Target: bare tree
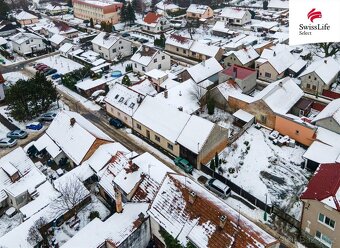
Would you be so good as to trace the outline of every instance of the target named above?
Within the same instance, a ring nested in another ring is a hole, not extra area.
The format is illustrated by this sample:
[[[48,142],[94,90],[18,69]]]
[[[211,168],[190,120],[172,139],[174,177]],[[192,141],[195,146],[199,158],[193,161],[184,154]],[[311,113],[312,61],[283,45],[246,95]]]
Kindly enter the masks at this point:
[[[193,86],[192,91],[191,89],[190,94],[192,98],[192,99],[196,100],[199,104],[201,107],[202,102],[203,101],[201,101],[205,94],[206,94],[206,90],[200,86],[195,83]]]
[[[67,212],[72,212],[76,217],[80,209],[79,205],[85,198],[89,193],[83,184],[74,176],[72,176],[55,185],[57,190],[61,193],[61,196],[55,200],[51,205],[53,212],[57,215],[61,215]]]
[[[329,57],[335,55],[339,52],[340,52],[340,43],[330,42],[323,42],[325,43],[320,43],[316,44],[316,47],[317,51],[322,52],[323,52],[325,57]]]
[[[44,241],[45,244],[47,241],[47,237],[46,232],[42,231],[42,230],[46,224],[47,226],[47,221],[45,218],[41,217],[39,219],[34,222],[34,223],[30,228],[28,232],[27,238],[27,242],[31,245],[35,247],[38,244],[43,241]]]

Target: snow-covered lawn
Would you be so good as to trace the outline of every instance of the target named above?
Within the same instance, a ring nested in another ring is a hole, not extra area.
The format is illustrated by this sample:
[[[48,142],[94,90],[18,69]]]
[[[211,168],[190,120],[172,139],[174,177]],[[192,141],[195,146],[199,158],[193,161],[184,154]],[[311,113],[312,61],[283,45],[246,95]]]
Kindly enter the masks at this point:
[[[89,216],[92,211],[98,211],[101,220],[105,220],[110,214],[110,211],[105,206],[96,196],[93,195],[91,196],[92,202],[89,204],[78,213],[78,217],[80,220],[79,225],[79,229],[78,231],[71,227],[65,223],[61,226],[56,228],[54,232],[54,236],[59,245],[60,246],[61,246],[65,243],[71,238],[81,229],[87,225],[90,221]]]
[[[81,68],[84,66],[74,61],[67,58],[63,57],[59,55],[53,55],[55,56],[46,57],[35,62],[40,63],[41,63],[45,64],[50,67],[57,70],[59,74],[65,74]]]
[[[222,160],[222,167],[224,171],[224,176],[248,192],[262,201],[265,202],[267,194],[267,202],[275,204],[297,218],[301,216],[302,205],[298,201],[298,197],[308,182],[309,173],[299,166],[303,161],[302,156],[306,150],[298,146],[293,148],[285,146],[281,147],[274,145],[268,137],[270,131],[264,128],[257,130],[252,126],[237,140],[230,146],[220,153]]]
[[[6,59],[4,56],[0,55],[0,59],[3,59],[5,61],[5,65],[11,65],[15,63],[20,62],[25,60],[24,58],[16,54],[15,53],[14,58],[13,60]]]
[[[6,137],[6,135],[9,131],[9,129],[8,129],[3,125],[0,123],[0,139]]]
[[[5,214],[3,214],[0,218],[0,237],[1,237],[16,227],[22,222],[22,218],[19,213],[18,213],[11,217],[9,217]]]
[[[6,80],[6,84],[14,84],[20,79],[26,80],[30,78],[30,75],[23,70],[19,71],[11,72],[3,74],[4,79]]]

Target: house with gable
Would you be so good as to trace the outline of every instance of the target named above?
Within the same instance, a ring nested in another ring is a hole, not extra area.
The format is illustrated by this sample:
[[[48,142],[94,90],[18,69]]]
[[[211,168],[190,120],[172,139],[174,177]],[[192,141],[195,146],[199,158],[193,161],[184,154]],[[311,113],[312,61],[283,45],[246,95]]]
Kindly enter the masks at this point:
[[[167,31],[170,27],[170,23],[165,16],[158,14],[154,12],[150,12],[146,14],[142,22],[141,21],[142,26],[142,30],[147,32],[154,33],[161,33]]]
[[[321,59],[313,62],[301,73],[299,77],[301,80],[301,88],[306,92],[314,94],[322,94],[324,90],[328,90],[332,84],[336,82],[338,76],[340,71],[340,64],[331,57]]]
[[[142,45],[135,53],[131,58],[131,60],[133,63],[133,71],[140,74],[144,75],[145,73],[150,71],[154,69],[167,70],[169,70],[171,66],[170,56],[167,54],[153,47],[148,46],[146,45]]]
[[[105,101],[106,105],[106,112],[112,117],[120,119],[126,126],[131,127],[133,126],[132,117],[135,112],[143,100],[145,96],[121,84],[116,83],[110,90],[106,96]]]
[[[336,133],[340,134],[340,99],[336,99],[329,103],[312,121],[316,126],[322,127]]]
[[[154,199],[148,211],[150,218],[152,235],[154,240],[160,247],[165,245],[165,241],[160,233],[163,230],[173,237],[177,239],[182,246],[186,246],[188,242],[199,248],[228,247],[242,248],[247,247],[258,247],[275,248],[279,247],[279,241],[263,230],[252,222],[230,207],[225,203],[202,186],[186,176],[169,173],[163,182]]]
[[[321,164],[309,182],[304,191],[301,195],[300,198],[303,203],[303,207],[301,223],[301,228],[305,237],[309,238],[313,238],[324,247],[338,247],[340,244],[339,236],[340,210],[340,163],[333,163],[331,164]]]
[[[208,6],[207,5],[191,4],[188,8],[186,12],[186,17],[190,19],[208,19],[213,17],[213,10]]]
[[[37,23],[38,21],[39,23],[39,19],[38,17],[31,14],[23,10],[21,12],[15,15],[14,14],[14,18],[22,25],[20,26],[24,26]]]
[[[239,50],[235,51],[230,51],[223,55],[225,56],[224,63],[225,66],[238,65],[246,67],[254,68],[255,62],[255,61],[259,56],[259,55],[252,46],[248,46],[250,47],[245,47]]]
[[[59,112],[46,131],[46,135],[43,140],[38,139],[35,144],[37,143],[42,147],[51,147],[51,150],[56,151],[57,146],[60,150],[56,154],[54,161],[58,164],[61,159],[67,158],[73,167],[80,165],[84,161],[91,157],[98,147],[105,144],[114,142],[111,138],[82,116],[80,114],[73,112],[64,110]],[[38,143],[42,142],[42,144]]]
[[[132,45],[131,41],[129,41],[121,37],[116,36],[116,35],[103,32],[101,32],[90,42],[92,43],[93,51],[99,53],[101,56],[103,58],[110,61],[120,60],[122,58],[132,55]]]
[[[172,34],[166,39],[165,46],[165,50],[169,52],[183,56],[188,56],[189,54],[189,50],[194,42],[194,41],[190,39],[176,34]]]
[[[222,9],[221,13],[218,16],[218,17],[221,21],[225,21],[227,24],[231,25],[235,25],[242,26],[250,22],[251,22],[251,15],[249,11],[245,9],[233,8],[227,8],[229,7]]]
[[[21,33],[21,32],[17,34],[16,34],[9,39],[12,41],[13,51],[21,55],[27,56],[28,55],[32,55],[40,52],[44,52],[46,48],[46,43],[44,42],[44,38],[32,33],[25,32]]]

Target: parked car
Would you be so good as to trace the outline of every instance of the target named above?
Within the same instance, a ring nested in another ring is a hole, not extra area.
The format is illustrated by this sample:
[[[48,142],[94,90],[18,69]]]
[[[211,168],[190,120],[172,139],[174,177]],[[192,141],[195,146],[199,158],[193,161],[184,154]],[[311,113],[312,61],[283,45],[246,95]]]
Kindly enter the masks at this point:
[[[43,70],[50,69],[50,67],[43,65],[45,66],[40,66],[37,70],[41,73],[43,73],[45,71]]]
[[[128,33],[124,33],[120,36],[125,37],[129,37],[132,36]]]
[[[117,118],[110,118],[109,123],[111,125],[118,129],[123,127],[124,125],[122,121]]]
[[[57,72],[57,70],[55,69],[51,69],[44,73],[45,75],[46,76],[51,75]]]
[[[17,140],[10,138],[3,138],[1,139],[0,140],[0,147],[3,148],[8,148],[13,147],[17,144]]]
[[[45,65],[46,64],[40,64],[35,67],[37,70],[40,70],[49,66]]]
[[[231,189],[226,185],[220,181],[216,179],[212,178],[208,180],[205,185],[208,189],[214,192],[223,198],[226,198],[230,196],[231,194]]]
[[[147,39],[141,38],[140,37],[139,42],[143,44],[149,42],[149,40]]]
[[[27,130],[28,129],[35,130],[39,130],[43,127],[42,123],[38,122],[32,122],[34,123],[30,123],[26,125]]]
[[[12,132],[7,133],[7,138],[18,139],[23,139],[27,137],[28,135],[28,133],[26,131],[18,129],[19,130],[10,131]]]
[[[42,69],[40,72],[44,74],[48,72],[48,71],[52,69],[49,67],[45,67],[47,68]]]
[[[38,63],[33,66],[36,70],[39,66],[44,65],[43,63],[42,63]]]
[[[52,81],[53,80],[60,78],[61,78],[61,74],[56,74],[58,73],[54,74],[51,76]]]
[[[179,167],[185,171],[186,173],[190,173],[191,174],[193,170],[193,166],[185,159],[180,157],[176,157],[174,160],[175,165]]]
[[[278,138],[279,136],[279,132],[275,130],[273,131],[269,134],[269,138],[270,140],[274,140]]]
[[[48,112],[46,113],[41,115],[39,118],[40,121],[53,121],[57,114],[52,112]]]
[[[6,61],[2,58],[0,58],[0,63],[5,64],[6,64]]]

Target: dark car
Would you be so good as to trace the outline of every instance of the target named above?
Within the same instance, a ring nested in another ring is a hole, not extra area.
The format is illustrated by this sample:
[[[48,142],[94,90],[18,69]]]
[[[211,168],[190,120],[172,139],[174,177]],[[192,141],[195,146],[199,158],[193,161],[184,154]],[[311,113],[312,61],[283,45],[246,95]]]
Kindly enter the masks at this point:
[[[57,79],[61,77],[61,74],[53,74],[51,77],[52,81],[53,80]]]
[[[128,33],[124,33],[120,36],[125,37],[129,37],[132,36]]]
[[[41,71],[46,68],[50,68],[46,65],[40,65],[35,68],[39,71]]]
[[[41,115],[39,118],[40,121],[53,121],[53,120],[56,116],[57,114],[52,112],[48,112],[46,113]]]
[[[35,130],[39,130],[43,127],[42,123],[38,122],[32,122],[34,123],[27,124],[26,127],[28,129]]]
[[[49,67],[47,67],[41,70],[40,71],[40,72],[45,74],[46,73],[50,70],[52,69]]]
[[[26,131],[18,129],[19,130],[10,131],[12,132],[7,133],[7,138],[18,139],[23,139],[27,137],[28,135],[28,133]]]
[[[110,118],[109,123],[111,125],[115,127],[116,128],[122,128],[124,125],[122,121],[117,118]]]
[[[57,70],[55,69],[51,69],[47,71],[43,74],[46,76],[51,75],[57,72]]]
[[[35,67],[36,69],[40,66],[45,65],[41,63],[38,63],[34,65],[34,69]]]
[[[138,40],[143,44],[149,42],[149,40],[147,39],[142,38]]]
[[[191,174],[193,170],[193,167],[187,160],[180,157],[176,157],[174,160],[175,165],[179,167],[185,171],[186,173],[190,173]]]

